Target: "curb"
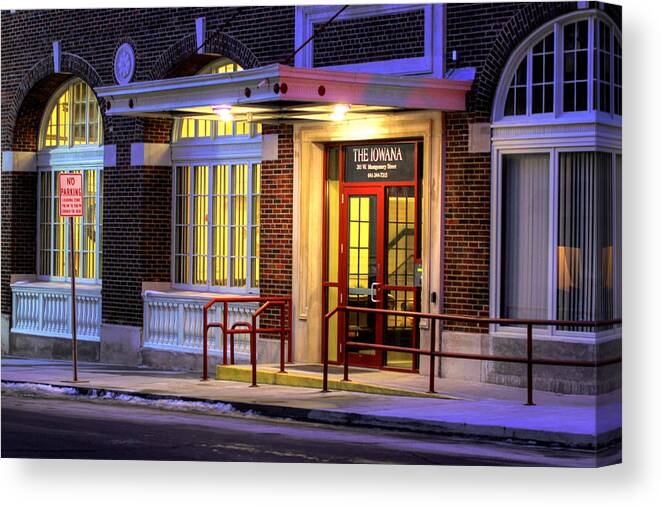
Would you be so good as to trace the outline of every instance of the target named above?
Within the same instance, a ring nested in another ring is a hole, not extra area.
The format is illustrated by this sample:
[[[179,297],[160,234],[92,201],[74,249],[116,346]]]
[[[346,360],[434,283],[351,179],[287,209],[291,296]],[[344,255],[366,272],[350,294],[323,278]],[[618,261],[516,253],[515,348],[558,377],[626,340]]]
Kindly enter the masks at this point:
[[[217,399],[139,392],[127,390],[79,386],[68,384],[2,379],[1,384],[10,383],[27,384],[72,389],[82,395],[89,395],[93,392],[101,396],[107,393],[129,395],[147,400],[179,400],[188,402],[221,403],[229,405],[240,413],[249,413],[260,416],[306,422],[347,426],[366,427],[384,430],[421,433],[475,440],[493,441],[528,445],[571,449],[597,452],[620,443],[622,435],[621,428],[594,435],[542,430],[536,430],[441,421],[435,421],[389,416],[373,415],[318,409],[309,409],[268,404],[231,401]]]

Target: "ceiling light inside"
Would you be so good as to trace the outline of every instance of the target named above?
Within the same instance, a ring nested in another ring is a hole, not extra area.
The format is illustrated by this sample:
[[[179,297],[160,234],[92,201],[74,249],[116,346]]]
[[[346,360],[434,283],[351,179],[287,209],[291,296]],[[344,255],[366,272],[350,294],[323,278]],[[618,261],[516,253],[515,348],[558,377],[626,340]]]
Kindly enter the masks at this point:
[[[351,106],[347,104],[337,104],[333,106],[333,110],[330,117],[333,121],[343,121],[347,112],[351,109]]]
[[[234,115],[232,114],[231,105],[220,105],[218,106],[213,106],[212,108],[214,113],[219,117],[221,121],[225,122],[229,122],[234,120]]]

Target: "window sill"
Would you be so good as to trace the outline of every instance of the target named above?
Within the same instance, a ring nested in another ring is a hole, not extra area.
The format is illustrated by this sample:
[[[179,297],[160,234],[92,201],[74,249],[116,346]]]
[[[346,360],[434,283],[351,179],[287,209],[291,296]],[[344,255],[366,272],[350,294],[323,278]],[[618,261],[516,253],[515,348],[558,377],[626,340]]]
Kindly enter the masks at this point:
[[[259,291],[252,293],[240,292],[242,293],[230,292],[221,292],[199,291],[174,287],[171,287],[166,289],[145,289],[142,293],[143,298],[148,297],[154,297],[180,299],[191,300],[207,300],[220,297],[229,297],[244,298],[259,297]]]
[[[536,342],[550,342],[565,343],[588,344],[602,344],[622,338],[622,329],[620,327],[596,333],[581,332],[573,333],[566,331],[551,333],[548,328],[533,328],[533,340]],[[498,338],[506,338],[519,339],[523,341],[527,339],[525,327],[521,329],[515,328],[494,328],[493,325],[490,331],[491,336]]]
[[[28,280],[21,280],[10,284],[12,290],[26,290],[37,292],[53,293],[55,292],[70,294],[71,288],[70,282],[62,281]],[[90,295],[101,296],[102,283],[86,283],[76,282],[76,293],[80,295]]]

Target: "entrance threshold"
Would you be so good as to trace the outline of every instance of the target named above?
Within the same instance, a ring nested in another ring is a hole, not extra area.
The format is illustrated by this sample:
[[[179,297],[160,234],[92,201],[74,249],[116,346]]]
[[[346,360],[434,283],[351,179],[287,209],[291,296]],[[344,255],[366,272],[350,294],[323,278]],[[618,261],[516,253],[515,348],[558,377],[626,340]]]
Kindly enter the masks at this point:
[[[426,377],[407,373],[395,372],[362,368],[351,368],[351,381],[347,382],[342,380],[342,367],[329,366],[329,389],[394,396],[423,397],[458,400],[459,398],[451,395],[426,392],[428,381]],[[286,365],[287,373],[279,373],[279,365],[259,365],[257,372],[257,384],[265,384],[322,389],[322,364],[308,364]],[[243,382],[251,382],[251,365],[216,365],[216,380]]]

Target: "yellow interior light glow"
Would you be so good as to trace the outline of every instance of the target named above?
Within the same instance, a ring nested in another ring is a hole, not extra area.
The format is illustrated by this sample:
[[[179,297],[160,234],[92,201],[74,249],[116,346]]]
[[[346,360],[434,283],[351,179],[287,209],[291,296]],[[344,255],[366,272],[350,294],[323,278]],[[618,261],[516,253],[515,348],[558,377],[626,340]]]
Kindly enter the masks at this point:
[[[230,105],[220,105],[218,106],[213,106],[213,112],[224,122],[229,122],[234,120],[234,116],[232,113]]]
[[[337,104],[333,106],[333,110],[330,117],[333,121],[343,121],[347,112],[352,108],[349,104]]]

